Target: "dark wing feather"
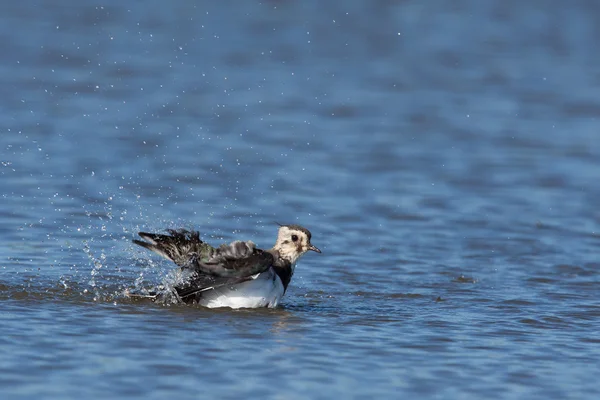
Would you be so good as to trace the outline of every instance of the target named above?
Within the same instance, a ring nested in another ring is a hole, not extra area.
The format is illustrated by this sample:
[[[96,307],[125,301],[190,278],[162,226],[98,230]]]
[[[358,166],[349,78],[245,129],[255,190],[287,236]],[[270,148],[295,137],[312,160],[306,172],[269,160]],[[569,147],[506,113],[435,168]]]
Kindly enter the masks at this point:
[[[168,230],[169,235],[155,234],[140,231],[139,236],[148,241],[133,240],[133,242],[158,254],[174,262],[181,267],[196,269],[203,273],[217,276],[232,277],[253,275],[267,269],[273,262],[272,255],[257,248],[253,242],[249,241],[245,242],[237,241],[215,248],[199,239],[199,232],[183,230]]]
[[[250,279],[255,275],[266,271],[274,262],[273,256],[268,252],[256,248],[253,242],[234,241],[230,244],[224,244],[215,248],[200,240],[198,232],[183,230],[168,230],[169,235],[155,234],[140,232],[140,236],[147,241],[134,240],[133,242],[150,250],[174,262],[183,268],[195,270],[193,276],[184,284],[176,288],[178,295],[182,298],[213,288],[240,283]]]
[[[213,247],[199,239],[198,231],[191,231],[183,230],[167,230],[168,235],[139,232],[139,236],[148,241],[133,240],[134,243],[150,250],[172,261],[176,264],[183,267],[188,265],[192,258],[199,259],[209,259],[215,251]]]
[[[200,260],[196,257],[192,258],[186,267],[194,269],[195,273],[186,283],[175,288],[180,299],[187,303],[192,302],[199,299],[204,291],[224,286],[235,285],[251,279],[255,275],[263,272],[270,268],[274,261],[273,256],[269,253],[255,248],[255,243],[235,241],[228,245],[220,245],[209,259]]]
[[[205,274],[222,277],[233,277],[237,278],[251,276],[265,271],[272,265],[274,260],[271,254],[256,248],[254,244],[250,241],[247,242],[235,241],[230,244],[224,244],[215,250],[210,257],[200,259],[197,257],[191,259],[188,267],[192,267]]]

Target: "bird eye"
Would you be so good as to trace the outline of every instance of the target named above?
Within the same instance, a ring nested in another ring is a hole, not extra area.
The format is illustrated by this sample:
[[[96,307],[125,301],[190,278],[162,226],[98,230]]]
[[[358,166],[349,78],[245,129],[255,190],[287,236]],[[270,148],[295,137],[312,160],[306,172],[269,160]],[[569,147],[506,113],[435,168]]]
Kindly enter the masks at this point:
[[[294,234],[294,235],[291,236],[293,242],[299,241],[298,240],[298,236]]]

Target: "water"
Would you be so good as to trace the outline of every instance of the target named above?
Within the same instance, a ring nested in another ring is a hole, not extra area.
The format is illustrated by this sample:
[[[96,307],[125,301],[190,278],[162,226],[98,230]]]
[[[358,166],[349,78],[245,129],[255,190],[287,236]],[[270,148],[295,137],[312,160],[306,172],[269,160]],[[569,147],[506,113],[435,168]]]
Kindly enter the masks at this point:
[[[600,371],[600,260],[600,139],[598,134],[600,69],[600,6],[595,2],[495,1],[466,0],[450,2],[388,1],[304,2],[103,2],[7,2],[1,6],[0,119],[0,390],[3,398],[265,398],[447,398],[597,399],[600,394],[596,379]],[[128,300],[121,293],[168,280],[172,266],[130,243],[137,231],[195,226],[210,243],[249,238],[264,248],[273,244],[278,223],[299,223],[310,229],[323,254],[308,254],[302,259],[280,309],[227,311]]]

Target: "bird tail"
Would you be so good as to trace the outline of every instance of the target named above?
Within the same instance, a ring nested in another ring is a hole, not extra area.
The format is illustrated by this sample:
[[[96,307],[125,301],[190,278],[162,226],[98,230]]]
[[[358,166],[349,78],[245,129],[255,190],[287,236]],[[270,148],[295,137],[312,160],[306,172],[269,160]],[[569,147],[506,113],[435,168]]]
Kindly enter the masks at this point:
[[[213,248],[201,240],[197,231],[191,231],[182,229],[178,230],[169,229],[167,234],[157,234],[142,232],[137,233],[145,241],[133,239],[134,243],[154,252],[165,258],[170,260],[180,266],[186,266],[192,257],[199,256],[206,253],[207,251],[212,252]]]

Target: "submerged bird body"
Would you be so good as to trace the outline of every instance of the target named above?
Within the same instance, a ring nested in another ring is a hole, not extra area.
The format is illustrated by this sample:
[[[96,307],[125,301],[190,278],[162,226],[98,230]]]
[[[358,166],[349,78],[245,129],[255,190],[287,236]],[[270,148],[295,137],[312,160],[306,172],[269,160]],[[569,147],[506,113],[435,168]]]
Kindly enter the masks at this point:
[[[169,230],[167,235],[139,232],[139,236],[146,241],[134,240],[133,242],[150,250],[172,261],[190,274],[188,280],[174,288],[178,299],[186,303],[195,303],[212,308],[219,307],[242,308],[276,307],[284,294],[294,272],[296,261],[309,250],[319,252],[321,251],[310,243],[311,233],[300,225],[284,225],[279,228],[277,241],[272,249],[266,250],[257,249],[253,242],[234,241],[230,244],[224,244],[216,248],[200,240],[199,233],[185,230]]]
[[[248,280],[232,286],[226,285],[212,289],[203,293],[198,300],[198,303],[210,308],[226,307],[235,308],[261,308],[266,307],[273,308],[277,306],[284,294],[285,289],[281,280],[272,269],[259,274],[256,278]]]

